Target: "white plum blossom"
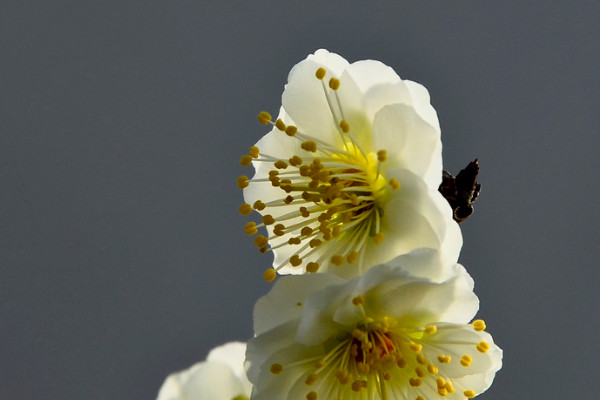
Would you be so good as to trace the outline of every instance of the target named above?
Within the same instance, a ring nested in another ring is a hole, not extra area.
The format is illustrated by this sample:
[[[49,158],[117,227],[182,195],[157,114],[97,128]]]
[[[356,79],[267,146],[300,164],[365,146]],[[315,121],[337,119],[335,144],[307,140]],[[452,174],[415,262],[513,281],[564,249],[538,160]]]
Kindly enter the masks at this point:
[[[478,300],[473,291],[473,281],[461,265],[455,264],[442,282],[412,275],[409,271],[417,267],[410,258],[405,257],[386,265],[375,266],[361,276],[348,280],[329,274],[313,274],[278,278],[270,293],[257,301],[254,314],[256,337],[248,342],[247,358],[249,379],[253,382],[252,400],[286,399],[291,400],[420,400],[472,398],[486,390],[491,384],[502,363],[502,351],[486,331],[483,320],[471,321],[478,309]]]
[[[206,361],[200,362],[186,370],[169,375],[160,389],[157,400],[249,400],[252,386],[248,380],[243,366],[246,348],[246,344],[239,342],[231,342],[214,349],[209,353]]]
[[[266,111],[259,115],[260,122],[274,126],[240,161],[242,165],[255,167],[255,175],[250,179],[245,176],[238,177],[238,187],[242,188],[245,202],[240,208],[241,215],[250,215],[254,209],[262,215],[261,223],[247,222],[245,232],[255,236],[254,242],[262,252],[272,251],[274,255],[273,268],[265,271],[265,279],[272,281],[278,274],[301,274],[307,272],[328,272],[347,278],[359,275],[371,267],[418,248],[439,249],[443,267],[451,267],[457,260],[463,242],[460,229],[452,217],[452,210],[438,190],[442,177],[442,161],[439,123],[426,89],[417,83],[402,79],[389,67],[378,61],[364,60],[350,64],[339,55],[320,49],[291,69],[282,97],[282,106],[275,122]],[[267,236],[257,233],[266,226]]]

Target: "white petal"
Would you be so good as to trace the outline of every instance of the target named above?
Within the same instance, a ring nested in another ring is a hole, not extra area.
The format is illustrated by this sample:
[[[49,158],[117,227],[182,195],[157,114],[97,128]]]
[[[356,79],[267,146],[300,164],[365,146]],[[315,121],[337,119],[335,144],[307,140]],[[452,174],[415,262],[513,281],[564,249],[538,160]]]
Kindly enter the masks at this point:
[[[339,77],[343,67],[347,65],[346,61],[338,55],[321,50],[310,56],[296,65],[291,71],[282,98],[283,107],[288,115],[293,119],[300,132],[315,137],[332,145],[340,146],[341,144],[337,128],[323,88],[323,83],[331,77]],[[325,68],[328,73],[323,82],[315,78],[315,72],[321,67]]]
[[[430,103],[430,98],[429,93],[423,85],[406,79],[404,82],[409,90],[413,100],[412,103],[414,107],[421,117],[437,130],[440,131],[440,126],[436,111]]]
[[[255,334],[260,334],[279,325],[283,324],[291,320],[300,318],[304,311],[304,301],[309,294],[324,287],[342,282],[341,278],[328,274],[308,274],[294,278],[288,277],[281,277],[277,280],[269,293],[259,299],[256,303],[254,310],[254,328]]]
[[[387,159],[385,164],[386,168],[400,168],[407,169],[422,177],[430,188],[437,190],[441,182],[442,176],[442,160],[439,131],[435,129],[418,115],[413,107],[402,104],[397,104],[383,107],[375,116],[373,128],[373,136],[374,146],[377,151],[383,149],[387,151]]]
[[[249,396],[251,391],[251,385],[246,377],[243,365],[245,354],[245,343],[232,342],[211,351],[207,360],[196,364],[186,370],[169,375],[160,390],[156,400],[181,400],[193,398],[198,399],[229,400],[240,395]]]

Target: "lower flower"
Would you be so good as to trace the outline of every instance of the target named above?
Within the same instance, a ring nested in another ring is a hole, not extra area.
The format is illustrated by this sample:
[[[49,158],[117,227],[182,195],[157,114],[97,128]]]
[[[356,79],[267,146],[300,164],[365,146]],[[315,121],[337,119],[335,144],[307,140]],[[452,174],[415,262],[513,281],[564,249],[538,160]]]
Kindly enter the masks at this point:
[[[246,344],[238,342],[231,342],[214,349],[209,353],[207,360],[196,364],[186,370],[169,375],[160,389],[157,400],[209,399],[214,400],[250,400],[251,385],[248,381],[243,367]]]
[[[254,384],[252,400],[288,399],[293,400],[355,400],[390,399],[417,400],[473,398],[487,389],[501,366],[502,350],[495,345],[482,320],[471,321],[478,308],[478,299],[472,291],[473,281],[458,263],[449,278],[440,283],[414,276],[402,268],[383,265],[372,268],[362,276],[346,281],[324,274],[282,277],[275,285],[272,291],[258,302],[255,309],[255,328],[257,336],[248,343],[247,359],[249,363],[248,376]]]

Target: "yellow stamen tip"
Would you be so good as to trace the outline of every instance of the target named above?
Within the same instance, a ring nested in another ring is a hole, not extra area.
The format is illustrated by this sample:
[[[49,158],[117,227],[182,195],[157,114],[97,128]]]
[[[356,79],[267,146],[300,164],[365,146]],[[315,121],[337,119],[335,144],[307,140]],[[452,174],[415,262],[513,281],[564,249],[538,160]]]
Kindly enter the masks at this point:
[[[473,398],[477,395],[476,394],[473,390],[467,390],[463,392],[464,396],[468,398]]]
[[[384,239],[385,238],[385,234],[382,232],[380,232],[375,235],[374,240],[376,244],[380,244]]]
[[[249,155],[253,158],[258,158],[259,154],[259,148],[256,146],[251,146],[249,151]]]
[[[484,341],[482,341],[478,343],[476,347],[478,351],[482,353],[486,353],[490,348],[490,344]]]
[[[245,166],[250,166],[252,162],[253,157],[250,155],[245,155],[240,158],[240,165]]]
[[[473,322],[472,324],[476,332],[477,331],[482,331],[486,329],[486,325],[484,320],[479,319],[474,321]]]
[[[248,204],[244,203],[239,207],[239,211],[241,215],[246,216],[252,213],[252,207]]]
[[[340,84],[340,83],[339,79],[335,78],[331,78],[329,81],[329,87],[334,90],[336,90],[339,88]]]
[[[315,75],[317,79],[322,80],[326,75],[326,69],[321,67],[317,69]]]
[[[254,202],[253,207],[255,210],[260,211],[266,208],[266,204],[259,200],[258,200]]]
[[[359,257],[359,253],[357,251],[353,251],[351,252],[350,252],[346,259],[349,264],[353,264],[357,261]]]
[[[428,334],[435,334],[437,331],[437,327],[434,325],[428,325],[430,326],[426,326],[425,331]]]
[[[249,186],[248,177],[246,176],[241,176],[237,178],[237,184],[238,188],[243,189]]]
[[[254,243],[258,248],[262,248],[265,247],[268,243],[268,238],[263,235],[259,235],[254,238]]]
[[[419,387],[421,385],[422,381],[420,379],[416,378],[410,378],[409,381],[410,385],[414,387]]]
[[[447,355],[441,355],[439,356],[438,357],[438,361],[441,363],[445,364],[449,364],[451,360],[451,356]]]
[[[318,377],[318,375],[314,373],[310,373],[305,380],[305,384],[308,385],[312,385],[317,381]]]
[[[282,372],[283,371],[283,367],[281,364],[277,363],[273,363],[270,367],[270,372],[275,375],[276,375]]]
[[[306,151],[312,152],[316,152],[317,148],[317,144],[313,141],[306,141],[301,144],[301,148]]]
[[[394,178],[391,178],[389,181],[389,183],[393,190],[398,190],[401,186],[399,182]]]
[[[285,169],[289,166],[288,165],[284,160],[279,160],[274,163],[274,166],[279,169]]]
[[[331,259],[331,263],[339,267],[339,266],[343,265],[344,261],[344,256],[340,255],[333,255]]]
[[[363,295],[359,295],[355,297],[352,300],[353,305],[358,306],[364,304],[365,300],[365,299]]]
[[[244,227],[245,233],[251,236],[257,233],[258,231],[256,227],[256,223],[253,222],[249,222],[244,225]]]
[[[271,115],[267,112],[265,111],[261,111],[258,116],[258,120],[261,124],[266,125],[272,120],[272,119]]]
[[[341,120],[339,125],[342,132],[347,133],[350,131],[350,127],[349,123],[345,120]]]
[[[306,271],[309,273],[315,273],[318,271],[320,266],[319,265],[317,262],[309,262],[306,267]]]
[[[271,268],[266,270],[263,275],[265,281],[270,282],[274,281],[276,277],[277,274],[275,270]],[[273,372],[273,364],[271,367],[271,372]],[[281,368],[280,373],[283,368],[282,366]]]
[[[290,259],[290,264],[295,267],[298,266],[302,264],[302,260],[299,255],[295,254]]]
[[[269,214],[267,214],[262,217],[262,220],[265,225],[271,225],[275,223],[275,220],[273,216]]]
[[[309,400],[317,400],[318,398],[318,396],[316,392],[312,391],[306,395],[306,399]]]
[[[377,153],[377,158],[379,162],[383,162],[386,161],[387,157],[387,151],[385,150],[379,150]]]
[[[291,125],[286,127],[285,132],[288,136],[294,136],[297,132],[297,127]]]
[[[465,367],[471,366],[470,365],[472,361],[472,357],[469,355],[464,355],[460,360],[460,364]]]
[[[285,131],[286,127],[285,123],[280,119],[277,119],[275,123],[275,126],[281,131]]]

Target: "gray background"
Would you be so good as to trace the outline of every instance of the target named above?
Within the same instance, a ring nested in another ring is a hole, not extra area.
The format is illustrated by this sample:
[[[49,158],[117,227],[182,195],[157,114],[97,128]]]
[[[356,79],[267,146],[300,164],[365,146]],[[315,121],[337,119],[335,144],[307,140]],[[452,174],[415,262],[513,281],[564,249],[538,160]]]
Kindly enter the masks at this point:
[[[596,398],[599,348],[598,188],[600,35],[600,2],[541,1],[333,2],[127,1],[4,1],[0,11],[0,100],[0,399],[153,399],[165,376],[201,360],[214,345],[251,336],[251,311],[255,300],[269,289],[260,275],[272,258],[260,255],[242,231],[243,219],[236,210],[242,200],[234,179],[245,171],[237,160],[265,131],[255,117],[263,108],[276,114],[289,68],[320,46],[339,53],[351,61],[373,57],[394,67],[400,75],[426,85],[442,125],[445,166],[455,172],[476,156],[481,160],[483,192],[474,217],[462,225],[465,242],[461,259],[475,279],[483,319],[505,352],[504,368],[482,400]]]

